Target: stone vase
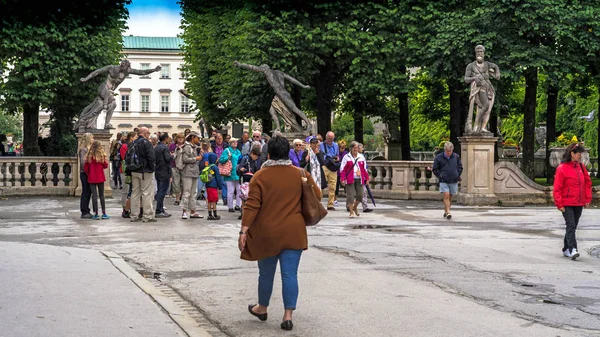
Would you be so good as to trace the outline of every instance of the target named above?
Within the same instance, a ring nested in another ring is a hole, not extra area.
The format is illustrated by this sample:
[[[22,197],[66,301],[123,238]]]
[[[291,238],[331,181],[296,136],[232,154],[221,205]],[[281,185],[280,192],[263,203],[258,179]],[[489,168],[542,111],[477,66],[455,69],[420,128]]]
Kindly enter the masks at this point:
[[[503,146],[502,151],[502,156],[505,158],[516,158],[518,154],[518,150],[516,146]]]
[[[557,147],[552,147],[554,148],[550,148],[550,156],[549,161],[551,166],[555,168],[561,163],[563,155],[566,149],[566,147],[559,148]],[[583,165],[588,166],[590,163],[589,148],[584,148],[585,150],[586,151],[582,153],[581,162]]]

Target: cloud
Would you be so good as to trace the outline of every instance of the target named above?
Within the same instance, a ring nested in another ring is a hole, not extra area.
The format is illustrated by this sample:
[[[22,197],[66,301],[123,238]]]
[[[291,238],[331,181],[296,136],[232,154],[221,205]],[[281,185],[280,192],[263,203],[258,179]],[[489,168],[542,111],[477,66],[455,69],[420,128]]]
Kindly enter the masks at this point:
[[[170,37],[174,37],[181,33],[182,31],[179,27],[181,23],[181,17],[178,11],[152,10],[130,10],[130,17],[127,23],[129,28],[125,31],[124,35],[145,36]]]

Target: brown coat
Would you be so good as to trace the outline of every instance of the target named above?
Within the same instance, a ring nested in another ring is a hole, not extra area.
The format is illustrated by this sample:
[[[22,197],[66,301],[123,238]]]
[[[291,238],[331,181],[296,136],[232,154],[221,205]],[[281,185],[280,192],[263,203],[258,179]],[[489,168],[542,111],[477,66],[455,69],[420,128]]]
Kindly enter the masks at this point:
[[[245,260],[254,261],[277,255],[284,249],[308,249],[306,226],[301,211],[301,199],[302,193],[301,170],[291,165],[284,166],[270,166],[264,167],[254,175],[250,182],[249,193],[243,212],[242,225],[248,227],[246,248],[241,252],[241,258]],[[306,172],[307,179],[313,187],[319,200],[321,196],[321,190],[314,182],[310,174]]]

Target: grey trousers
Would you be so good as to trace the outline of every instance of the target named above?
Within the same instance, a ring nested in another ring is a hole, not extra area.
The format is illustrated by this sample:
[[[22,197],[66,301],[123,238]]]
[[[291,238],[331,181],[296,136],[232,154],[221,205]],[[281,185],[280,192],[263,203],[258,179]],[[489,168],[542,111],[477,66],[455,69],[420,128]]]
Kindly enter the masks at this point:
[[[346,194],[346,203],[347,207],[352,208],[354,201],[362,201],[363,195],[363,187],[361,183],[361,179],[354,179],[354,183],[352,184],[346,184],[345,188]]]
[[[181,177],[182,183],[182,197],[180,203],[181,208],[185,210],[192,211],[196,211],[196,202],[198,182],[198,177]]]
[[[143,216],[138,214],[140,209],[140,196],[142,200],[142,207],[144,211],[143,218],[145,220],[149,220],[155,218],[155,212],[153,206],[154,195],[153,192],[153,179],[154,173],[143,173],[132,172],[132,194],[130,202],[131,208],[131,219],[137,219]]]

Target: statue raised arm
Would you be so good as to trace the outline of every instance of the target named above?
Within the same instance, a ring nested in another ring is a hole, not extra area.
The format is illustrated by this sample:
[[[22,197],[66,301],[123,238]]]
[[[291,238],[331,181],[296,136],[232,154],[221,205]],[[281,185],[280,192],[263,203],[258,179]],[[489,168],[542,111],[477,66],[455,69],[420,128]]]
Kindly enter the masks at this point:
[[[241,63],[234,60],[233,65],[240,68],[262,73],[272,88],[274,90],[279,102],[274,101],[270,110],[272,117],[278,126],[278,119],[274,111],[277,111],[285,114],[285,110],[299,116],[306,124],[305,128],[298,124],[292,116],[283,116],[286,121],[292,121],[290,126],[296,131],[310,131],[314,133],[313,126],[309,119],[307,117],[295,104],[285,85],[286,80],[293,84],[305,89],[309,89],[311,87],[303,84],[293,77],[281,71],[272,69],[268,65],[264,64],[257,66]]]
[[[75,127],[81,131],[88,129],[95,129],[98,115],[104,110],[106,111],[105,129],[112,129],[110,122],[113,113],[116,106],[116,102],[114,97],[113,90],[119,86],[129,74],[140,75],[146,75],[161,70],[161,66],[158,66],[153,69],[141,70],[131,68],[131,63],[127,60],[122,60],[119,66],[115,66],[109,65],[95,70],[85,77],[80,79],[81,82],[85,82],[99,75],[107,74],[107,78],[103,83],[99,85],[97,95],[93,102],[84,108]]]

